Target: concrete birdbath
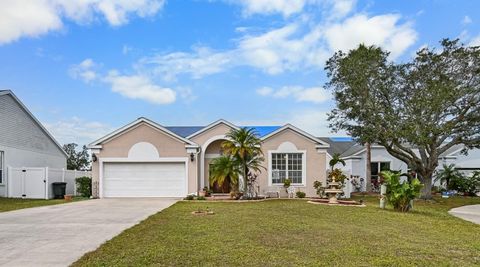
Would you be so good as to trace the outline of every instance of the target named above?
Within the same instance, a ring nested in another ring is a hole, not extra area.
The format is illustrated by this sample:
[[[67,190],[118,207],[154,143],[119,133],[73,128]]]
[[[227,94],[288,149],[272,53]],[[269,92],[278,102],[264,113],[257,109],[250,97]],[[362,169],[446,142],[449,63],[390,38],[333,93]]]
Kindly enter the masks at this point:
[[[340,183],[336,182],[335,177],[332,177],[332,182],[329,183],[329,186],[326,190],[325,188],[325,193],[326,193],[329,199],[328,203],[331,204],[338,204],[337,195],[338,194],[342,193],[343,191],[344,190],[340,189]]]

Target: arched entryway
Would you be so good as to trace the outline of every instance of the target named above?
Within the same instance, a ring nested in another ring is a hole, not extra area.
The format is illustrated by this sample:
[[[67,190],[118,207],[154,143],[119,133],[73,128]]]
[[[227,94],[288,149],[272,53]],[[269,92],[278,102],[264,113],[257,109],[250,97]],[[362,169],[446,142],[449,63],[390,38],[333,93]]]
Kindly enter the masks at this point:
[[[230,193],[230,184],[228,180],[221,186],[217,184],[210,185],[210,168],[212,161],[216,158],[220,157],[223,153],[221,146],[221,144],[226,140],[222,138],[223,139],[218,139],[213,141],[206,146],[204,150],[203,173],[204,181],[204,185],[211,189],[215,193]]]

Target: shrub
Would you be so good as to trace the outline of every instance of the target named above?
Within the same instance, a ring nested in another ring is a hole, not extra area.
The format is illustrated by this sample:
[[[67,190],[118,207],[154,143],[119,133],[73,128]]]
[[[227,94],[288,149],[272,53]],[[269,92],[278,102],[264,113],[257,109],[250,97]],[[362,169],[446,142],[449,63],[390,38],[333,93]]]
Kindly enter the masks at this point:
[[[332,178],[335,177],[335,181],[343,184],[345,180],[346,178],[347,180],[347,176],[343,173],[341,169],[336,168],[328,172],[328,176],[327,177],[329,182],[330,182],[334,179]]]
[[[183,199],[186,200],[194,200],[194,195],[188,195]]]
[[[472,196],[476,196],[476,193],[480,192],[480,171],[475,171],[472,176],[466,177],[464,179],[462,183],[459,191],[463,192],[468,195]]]
[[[77,177],[75,180],[77,188],[77,192],[80,193],[81,196],[86,197],[90,197],[92,194],[92,180],[90,177],[84,176],[82,177]]]
[[[408,212],[411,208],[410,201],[414,199],[420,195],[420,191],[423,186],[418,179],[414,179],[409,182],[408,181],[400,182],[401,173],[389,171],[384,171],[380,174],[382,174],[385,184],[387,188],[386,197],[388,202],[393,205],[394,209],[398,211],[404,212]]]
[[[316,190],[317,195],[319,195],[319,197],[323,197],[324,195],[324,190],[325,190],[322,184],[322,182],[318,181],[314,181],[314,184],[313,185]]]
[[[296,194],[297,198],[305,198],[306,194],[306,193],[301,191],[297,191]]]
[[[199,196],[198,195],[197,200],[205,200],[207,199],[203,196]]]

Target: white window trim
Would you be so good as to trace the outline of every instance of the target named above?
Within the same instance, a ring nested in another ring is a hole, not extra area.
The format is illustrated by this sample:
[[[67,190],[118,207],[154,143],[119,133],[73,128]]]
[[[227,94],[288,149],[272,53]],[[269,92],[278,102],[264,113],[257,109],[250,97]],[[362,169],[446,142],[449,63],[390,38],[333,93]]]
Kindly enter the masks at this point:
[[[185,163],[185,175],[186,187],[184,195],[188,194],[189,187],[189,183],[188,162],[189,161],[188,157],[177,157],[161,158],[156,159],[148,160],[138,160],[126,158],[98,158],[99,164],[99,182],[98,184],[99,198],[103,198],[103,189],[104,163],[112,162],[129,163],[153,163],[172,162]],[[178,196],[181,197],[183,196]]]
[[[301,153],[302,155],[302,183],[291,183],[292,186],[296,186],[300,187],[302,186],[306,186],[307,182],[306,175],[306,161],[307,159],[306,150],[287,150],[289,151],[283,150],[269,150],[268,153],[268,185],[271,186],[283,186],[283,183],[272,183],[272,172],[273,174],[272,165],[272,154],[278,153],[282,153],[286,154],[291,153]],[[288,166],[288,161],[287,164]]]
[[[381,172],[380,168],[380,164],[383,163],[389,163],[390,169],[392,166],[392,162],[387,160],[383,161],[379,161],[373,160],[375,161],[371,161],[371,163],[377,163],[378,165],[377,167],[378,175],[376,176],[380,176],[380,172]]]

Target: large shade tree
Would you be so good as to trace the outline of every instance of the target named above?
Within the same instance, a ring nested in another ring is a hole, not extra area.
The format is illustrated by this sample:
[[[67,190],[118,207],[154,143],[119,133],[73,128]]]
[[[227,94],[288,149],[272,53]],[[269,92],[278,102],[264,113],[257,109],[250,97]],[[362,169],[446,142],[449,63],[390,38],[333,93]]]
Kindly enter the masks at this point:
[[[63,149],[66,153],[68,155],[67,162],[67,169],[72,170],[89,170],[91,166],[90,165],[90,157],[88,152],[88,148],[84,145],[79,151],[77,148],[79,146],[75,143],[68,143],[70,144],[65,144],[63,145]]]
[[[389,53],[377,47],[361,45],[347,53],[337,52],[327,61],[326,68],[329,81],[325,86],[332,90],[337,104],[328,116],[333,130],[344,130],[363,143],[375,142],[385,147],[391,155],[405,162],[412,170],[416,171],[424,185],[423,195],[426,199],[431,197],[432,176],[438,165],[439,156],[454,146],[462,144],[467,148],[480,148],[480,47],[468,47],[455,40],[444,39],[441,43],[441,49],[422,48],[410,62],[398,64],[388,60]]]
[[[249,172],[259,172],[261,169],[261,164],[263,161],[263,153],[261,149],[261,141],[254,129],[242,127],[244,128],[232,129],[226,136],[227,140],[222,143],[222,148],[225,154],[233,157],[238,164],[239,164],[243,181],[243,191],[248,193],[247,187],[248,183],[247,182]]]

